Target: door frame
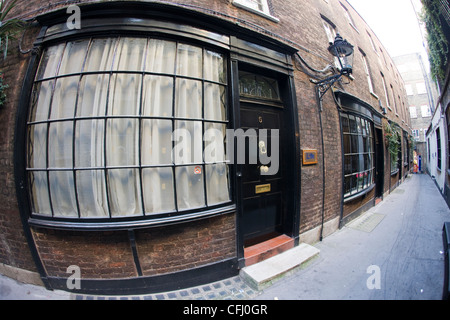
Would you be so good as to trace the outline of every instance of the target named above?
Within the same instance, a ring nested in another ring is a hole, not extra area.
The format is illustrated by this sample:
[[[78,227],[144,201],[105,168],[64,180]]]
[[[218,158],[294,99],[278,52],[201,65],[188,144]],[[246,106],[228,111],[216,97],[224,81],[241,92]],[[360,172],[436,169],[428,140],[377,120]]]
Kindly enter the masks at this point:
[[[230,60],[230,74],[231,84],[230,89],[231,95],[230,102],[232,113],[230,117],[232,124],[235,129],[240,128],[240,112],[241,98],[239,94],[239,70],[256,73],[257,74],[274,78],[278,80],[280,93],[283,104],[282,122],[286,131],[284,143],[286,152],[285,159],[286,171],[293,173],[284,177],[287,189],[292,191],[286,194],[285,198],[283,199],[284,211],[282,224],[284,233],[293,238],[295,247],[299,242],[300,216],[300,155],[300,144],[299,125],[294,80],[293,71],[284,73],[242,62],[232,56]],[[234,195],[237,209],[236,220],[236,238],[238,265],[239,269],[245,267],[244,252],[243,213],[243,192],[241,175],[242,165],[236,163],[231,168],[230,172],[233,177]],[[235,157],[236,155],[236,143],[235,145]]]

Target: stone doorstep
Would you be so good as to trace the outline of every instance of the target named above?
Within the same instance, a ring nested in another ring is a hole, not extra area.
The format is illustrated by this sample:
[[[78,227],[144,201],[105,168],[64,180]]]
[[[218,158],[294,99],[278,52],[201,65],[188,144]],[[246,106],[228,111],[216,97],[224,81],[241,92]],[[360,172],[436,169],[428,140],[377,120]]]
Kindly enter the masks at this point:
[[[292,270],[302,266],[320,253],[320,250],[312,246],[302,242],[300,245],[268,259],[250,266],[241,269],[240,274],[241,277],[249,286],[258,291],[270,285],[287,273]]]

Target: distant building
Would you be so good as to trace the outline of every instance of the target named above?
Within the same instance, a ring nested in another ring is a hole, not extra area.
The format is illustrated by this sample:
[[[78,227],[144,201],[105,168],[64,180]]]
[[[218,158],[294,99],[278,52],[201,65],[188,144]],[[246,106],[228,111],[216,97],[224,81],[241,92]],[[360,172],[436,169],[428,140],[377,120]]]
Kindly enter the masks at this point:
[[[432,80],[424,60],[428,57],[422,57],[420,53],[412,53],[392,58],[404,82],[407,96],[409,113],[411,120],[411,124],[412,134],[415,140],[415,150],[417,154],[421,156],[421,170],[426,171],[427,161],[426,132],[431,122],[431,118],[434,111],[438,96],[436,85]]]

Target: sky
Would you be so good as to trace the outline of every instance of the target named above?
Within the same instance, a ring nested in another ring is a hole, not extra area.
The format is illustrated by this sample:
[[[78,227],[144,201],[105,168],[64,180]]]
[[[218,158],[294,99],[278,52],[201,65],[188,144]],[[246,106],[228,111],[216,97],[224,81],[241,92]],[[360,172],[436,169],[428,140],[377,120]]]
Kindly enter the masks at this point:
[[[421,33],[414,9],[420,10],[421,6],[420,0],[378,0],[374,1],[368,0],[347,0],[366,22],[370,27],[389,53],[391,57],[395,57],[401,55],[418,52],[425,54],[425,50],[423,46]]]

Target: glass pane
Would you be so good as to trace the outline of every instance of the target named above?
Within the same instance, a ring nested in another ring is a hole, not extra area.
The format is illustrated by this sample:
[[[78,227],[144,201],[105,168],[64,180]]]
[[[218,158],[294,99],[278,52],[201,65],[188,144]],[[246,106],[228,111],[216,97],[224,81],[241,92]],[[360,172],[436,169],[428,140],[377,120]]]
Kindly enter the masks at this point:
[[[76,122],[75,137],[75,166],[87,168],[92,167],[104,167],[104,119],[100,120],[85,120]]]
[[[343,138],[344,154],[348,154],[351,152],[351,148],[350,137],[352,137],[348,134],[345,134],[344,133]]]
[[[98,39],[93,39],[89,50],[85,64],[84,71],[88,72],[91,71],[110,71],[112,67],[113,58],[117,40],[116,38],[107,38],[103,39],[102,38]]]
[[[200,163],[203,161],[203,151],[202,122],[198,121],[175,121],[176,130],[173,133],[173,140],[175,141],[174,150],[174,158],[173,160],[175,164],[179,164]]]
[[[202,48],[184,44],[179,44],[177,52],[177,74],[179,75],[193,77],[198,78],[202,78]]]
[[[356,174],[352,174],[354,175],[350,176],[351,189],[350,193],[353,194],[357,192],[357,178]]]
[[[75,195],[74,188],[73,171],[50,171],[49,174],[50,189],[52,202],[52,206],[54,213],[54,217],[78,217]]]
[[[228,168],[226,164],[216,164],[212,165],[206,165],[207,196],[207,202],[209,206],[229,201],[230,199],[228,177]]]
[[[141,76],[136,74],[116,74],[111,76],[110,92],[109,96],[108,111],[108,115],[139,115],[140,94],[141,86]]]
[[[210,120],[215,120],[222,121],[226,120],[226,91],[224,86],[214,84],[210,83],[205,83],[204,94],[204,102],[205,100],[204,109],[204,115],[205,119]]]
[[[350,132],[353,133],[357,133],[357,126],[355,117],[351,115],[349,115],[349,122]]]
[[[56,76],[57,70],[62,57],[63,52],[65,47],[64,43],[56,46],[52,46],[47,48],[44,52],[42,56],[40,64],[36,76],[36,80],[38,80]]]
[[[154,120],[146,119],[142,121],[142,131],[141,138],[142,142],[141,149],[141,159],[142,165],[172,164],[172,120]]]
[[[118,45],[115,55],[114,60],[114,65],[113,70],[136,71],[143,71],[144,56],[144,52],[147,46],[147,38],[128,38],[121,38]]]
[[[352,173],[359,172],[359,155],[354,155],[350,156],[352,157],[352,164],[351,162],[352,169]]]
[[[142,170],[143,187],[145,211],[146,214],[159,213],[171,211],[175,211],[175,202],[173,178],[173,173],[172,168],[148,168]]]
[[[191,118],[202,119],[202,85],[201,81],[182,79],[178,78],[176,82],[176,95],[175,116],[183,118]]]
[[[79,76],[69,77],[59,78],[56,82],[51,108],[51,112],[50,119],[72,118],[74,117],[74,113],[76,102],[78,86],[80,78]]]
[[[350,132],[349,123],[348,117],[345,115],[346,116],[341,116],[342,127],[342,131],[345,133],[346,133]]]
[[[144,78],[143,89],[143,93],[142,114],[145,116],[157,116],[170,117],[172,116],[173,102],[173,78],[169,77],[161,76],[154,76],[146,75]]]
[[[138,120],[134,119],[107,119],[106,144],[106,160],[107,166],[129,166],[138,165],[138,142],[139,144]]]
[[[49,115],[49,106],[51,102],[53,86],[56,81],[42,81],[44,82],[37,83],[34,87],[31,99],[32,99],[31,104],[30,118],[29,116],[30,121],[38,121],[47,120]]]
[[[351,143],[351,153],[356,153],[361,152],[360,148],[359,147],[359,136],[357,135],[350,135]]]
[[[47,177],[47,173],[43,171],[37,172],[29,172],[29,181],[31,193],[32,212],[38,214],[43,215],[47,215],[51,216],[51,210],[48,190]]]
[[[29,126],[28,133],[28,142],[27,146],[28,148],[27,152],[28,156],[28,161],[27,166],[30,168],[46,168],[47,166],[46,162],[47,156],[47,124],[38,124]]]
[[[174,42],[154,39],[150,39],[149,42],[146,61],[146,71],[150,72],[161,73],[173,74],[175,69],[175,63],[176,43]]]
[[[96,75],[87,75],[82,77],[80,85],[77,109],[77,116],[84,117],[104,116],[106,111],[107,97],[109,81],[109,75],[100,74]]]
[[[212,123],[205,123],[204,144],[204,161],[207,163],[211,163],[222,162],[226,160],[225,145],[226,125],[222,124]]]
[[[140,186],[139,171],[136,169],[113,169],[108,171],[108,191],[110,207],[112,216],[129,216],[142,214],[141,201]]]
[[[263,99],[280,100],[279,90],[278,86],[278,82],[274,79],[269,78],[245,72],[239,72],[239,89],[241,95],[246,95],[261,98]]]
[[[204,78],[207,80],[224,83],[226,83],[226,73],[224,61],[224,57],[223,55],[209,50],[205,50],[204,73]]]
[[[92,171],[77,171],[76,174],[77,192],[81,218],[90,218],[109,217],[107,201],[105,178],[103,170],[94,170]]]
[[[50,123],[49,129],[48,146],[48,156],[49,154],[48,164],[50,168],[73,168],[72,150],[73,130],[73,122],[69,121],[65,121],[63,122],[58,122]]]
[[[81,72],[85,59],[87,50],[89,44],[89,40],[80,40],[76,41],[67,43],[66,46],[59,70],[58,75],[63,75],[68,74],[77,73]]]
[[[348,176],[344,178],[344,196],[350,195],[351,189],[351,176]]]
[[[350,155],[346,155],[344,158],[344,174],[347,175],[352,173],[353,172],[352,167],[352,156]]]
[[[202,166],[184,166],[175,168],[176,180],[177,203],[179,210],[191,209],[205,206],[205,202],[204,191]]]

